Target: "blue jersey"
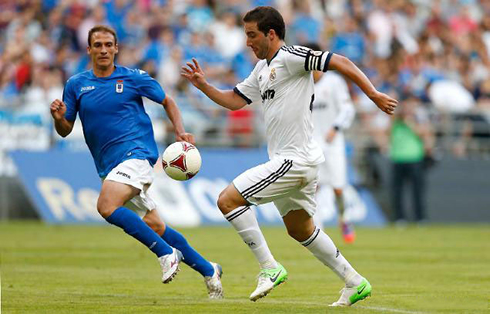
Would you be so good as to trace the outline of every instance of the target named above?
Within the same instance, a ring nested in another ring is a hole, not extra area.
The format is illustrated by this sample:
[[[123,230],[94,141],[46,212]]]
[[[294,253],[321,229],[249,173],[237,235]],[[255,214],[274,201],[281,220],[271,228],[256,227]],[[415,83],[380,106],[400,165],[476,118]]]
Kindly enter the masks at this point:
[[[158,158],[158,151],[155,141],[151,121],[144,109],[142,97],[146,97],[158,103],[162,103],[165,98],[165,93],[159,83],[142,70],[117,66],[112,74],[107,77],[96,77],[91,70],[74,75],[66,83],[63,94],[63,100],[68,108],[64,118],[70,121],[75,121],[77,112],[82,123],[85,140],[93,157],[99,176],[104,177],[118,164],[128,159],[147,159],[153,166]]]

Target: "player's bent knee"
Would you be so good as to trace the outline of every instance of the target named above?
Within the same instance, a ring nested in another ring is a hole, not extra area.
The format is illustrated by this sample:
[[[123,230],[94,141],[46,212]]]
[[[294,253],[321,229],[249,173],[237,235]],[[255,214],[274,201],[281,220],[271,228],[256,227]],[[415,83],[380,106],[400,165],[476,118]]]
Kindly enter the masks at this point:
[[[103,197],[99,197],[97,204],[97,210],[102,217],[105,218],[109,217],[109,216],[119,207],[112,204],[104,198]]]
[[[107,218],[108,217],[117,209],[116,207],[104,206],[99,206],[98,204],[97,209],[99,213],[103,218]]]
[[[217,205],[220,210],[223,214],[226,214],[230,212],[237,207],[226,195],[223,190],[220,195],[217,202]]]

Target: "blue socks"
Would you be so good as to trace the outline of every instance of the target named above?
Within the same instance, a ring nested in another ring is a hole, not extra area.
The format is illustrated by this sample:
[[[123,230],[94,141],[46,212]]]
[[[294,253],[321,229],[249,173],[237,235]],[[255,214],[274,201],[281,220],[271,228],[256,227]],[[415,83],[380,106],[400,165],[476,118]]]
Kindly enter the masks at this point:
[[[169,254],[173,252],[172,248],[155,232],[134,212],[124,207],[118,207],[108,218],[107,216],[106,221],[121,228],[129,235],[130,235],[146,246],[159,257]]]
[[[201,275],[206,276],[212,276],[214,273],[214,269],[211,263],[203,257],[189,245],[187,241],[182,234],[171,228],[167,225],[164,233],[162,236],[163,240],[173,247],[181,251],[184,257],[184,263],[200,273]]]

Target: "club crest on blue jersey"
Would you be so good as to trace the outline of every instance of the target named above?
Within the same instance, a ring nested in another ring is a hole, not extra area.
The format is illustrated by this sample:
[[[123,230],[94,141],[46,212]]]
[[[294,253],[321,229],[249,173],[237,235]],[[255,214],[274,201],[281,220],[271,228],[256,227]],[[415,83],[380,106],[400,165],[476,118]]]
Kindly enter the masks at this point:
[[[116,87],[116,92],[118,93],[122,93],[123,91],[123,80],[117,80]]]

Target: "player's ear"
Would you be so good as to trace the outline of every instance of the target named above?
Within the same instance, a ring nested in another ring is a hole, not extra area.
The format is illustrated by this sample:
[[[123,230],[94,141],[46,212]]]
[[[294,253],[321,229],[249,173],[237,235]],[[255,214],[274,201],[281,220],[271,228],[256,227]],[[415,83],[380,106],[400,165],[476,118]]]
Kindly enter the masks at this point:
[[[272,40],[275,38],[276,34],[274,29],[270,29],[266,35],[266,38],[268,34],[268,37]]]
[[[115,54],[119,53],[118,52],[118,48],[119,50],[118,44],[115,44]]]
[[[91,48],[90,46],[87,46],[86,50],[88,55],[90,54]]]

